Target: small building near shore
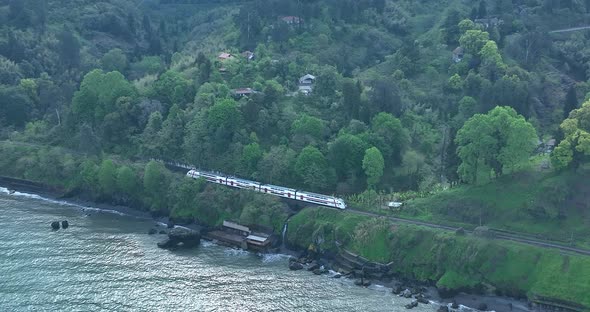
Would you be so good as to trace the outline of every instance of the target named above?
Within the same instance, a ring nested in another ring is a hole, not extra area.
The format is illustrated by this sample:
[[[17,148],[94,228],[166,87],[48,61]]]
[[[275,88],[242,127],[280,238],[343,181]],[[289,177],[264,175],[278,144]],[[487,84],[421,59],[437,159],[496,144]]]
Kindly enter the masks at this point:
[[[224,220],[223,223],[224,232],[225,231],[232,233],[241,235],[246,236],[250,235],[251,232],[249,228],[247,227],[234,222]]]
[[[261,248],[267,247],[270,243],[271,241],[270,237],[264,235],[259,233],[255,233],[257,234],[252,234],[246,237],[246,241],[248,245],[251,245],[256,247]]]

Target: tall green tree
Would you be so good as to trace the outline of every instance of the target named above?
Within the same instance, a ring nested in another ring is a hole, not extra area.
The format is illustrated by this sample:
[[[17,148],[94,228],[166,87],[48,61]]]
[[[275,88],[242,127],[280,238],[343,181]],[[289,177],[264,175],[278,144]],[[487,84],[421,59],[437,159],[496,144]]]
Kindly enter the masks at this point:
[[[464,48],[467,53],[474,55],[478,55],[483,46],[489,41],[489,33],[479,30],[468,30],[459,38],[460,45]]]
[[[94,125],[101,125],[106,115],[112,112],[116,111],[116,102],[121,97],[129,97],[133,99],[137,97],[137,92],[134,87],[124,77],[120,72],[113,72],[105,73],[101,70],[96,69],[85,75],[79,90],[75,92],[72,102],[72,111],[78,123],[87,122]]]
[[[339,136],[334,142],[329,143],[329,158],[331,165],[335,168],[339,181],[344,181],[355,182],[355,180],[363,174],[362,169],[362,162],[365,151],[368,147],[366,142],[365,142],[357,136],[345,134]]]
[[[181,157],[185,133],[185,127],[183,117],[183,113],[177,105],[173,105],[165,121],[163,122],[162,127],[158,135],[159,137],[159,145],[162,149],[162,156],[166,159],[177,159]]]
[[[385,165],[384,163],[384,159],[379,149],[375,147],[371,147],[365,151],[365,154],[362,163],[362,167],[367,177],[367,184],[369,189],[374,189],[381,178],[383,174]]]
[[[409,137],[407,132],[403,127],[399,119],[388,113],[381,112],[374,117],[371,122],[371,130],[370,139],[371,143],[379,149],[387,163],[393,167],[401,162],[401,156],[409,143]]]
[[[570,112],[569,117],[563,121],[560,127],[564,135],[564,139],[559,144],[552,153],[551,158],[552,164],[556,169],[573,168],[578,168],[582,163],[587,162],[590,158],[590,101],[585,101],[581,107]]]
[[[116,48],[111,50],[104,54],[101,60],[102,69],[108,72],[113,71],[117,71],[123,73],[127,68],[128,64],[127,57],[121,49]]]
[[[517,170],[519,166],[526,162],[536,146],[537,137],[534,128],[521,116],[517,114],[515,110],[509,107],[496,107],[487,114],[477,114],[470,118],[456,134],[457,154],[461,160],[458,172],[460,177],[465,181],[477,184],[479,175],[486,171],[493,171],[496,176]]]
[[[165,168],[161,162],[151,161],[145,165],[143,180],[143,187],[146,198],[146,202],[152,211],[161,211],[161,209],[165,207],[166,199],[166,195],[168,191],[168,184],[169,182],[165,174]]]
[[[328,188],[330,177],[330,173],[329,166],[325,157],[316,147],[308,146],[301,151],[296,160],[295,167],[295,172],[304,185],[312,190],[320,191]]]
[[[98,171],[98,182],[100,186],[101,193],[106,196],[112,196],[115,192],[117,188],[117,170],[116,166],[113,161],[109,159],[104,159],[101,164]]]
[[[117,169],[116,179],[116,183],[118,191],[128,196],[136,196],[139,189],[139,184],[136,175],[133,170],[128,166],[123,165]]]
[[[58,35],[58,48],[59,58],[61,62],[62,68],[69,69],[77,67],[80,65],[80,53],[81,45],[78,39],[70,29],[66,28]]]

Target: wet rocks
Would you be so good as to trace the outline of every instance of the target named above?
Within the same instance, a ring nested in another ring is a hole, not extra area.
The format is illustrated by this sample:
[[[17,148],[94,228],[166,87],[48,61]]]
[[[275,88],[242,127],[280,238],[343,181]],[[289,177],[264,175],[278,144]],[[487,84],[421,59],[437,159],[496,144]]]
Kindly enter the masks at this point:
[[[293,271],[301,270],[303,269],[303,265],[300,263],[296,261],[293,261],[289,263],[289,269]]]
[[[148,232],[149,235],[153,235],[157,233],[157,230],[152,228],[152,230],[151,228]]]
[[[360,279],[355,280],[354,284],[358,286],[360,286],[367,287],[371,285],[371,284],[370,280],[362,278]]]
[[[66,220],[65,220],[61,222],[61,225],[63,229],[67,229],[69,226],[69,222]]]
[[[313,261],[314,262],[311,262],[307,268],[308,271],[312,271],[316,270],[320,268],[320,266],[317,262]]]
[[[478,310],[483,311],[487,311],[488,307],[486,303],[480,303],[477,308]]]
[[[402,286],[399,284],[395,284],[392,288],[392,293],[396,295],[399,295],[402,291]]]
[[[51,223],[51,228],[54,230],[59,230],[60,228],[60,223],[59,221],[55,221]]]
[[[411,298],[412,296],[412,292],[408,289],[406,289],[399,295],[405,298]]]
[[[458,303],[454,300],[453,301],[451,305],[451,308],[454,309],[458,309],[459,307]]]
[[[418,303],[425,304],[429,304],[429,301],[421,294],[420,294],[416,296],[416,299]]]
[[[166,234],[168,233],[164,230],[160,230],[159,233],[160,234]]]
[[[200,234],[197,232],[189,229],[183,228],[174,228],[169,231],[168,235],[168,239],[158,243],[158,247],[165,249],[168,249],[182,247],[187,248],[191,247],[198,246],[200,242]]]
[[[418,302],[417,300],[413,300],[412,302],[406,305],[405,306],[406,309],[412,309],[418,306]]]
[[[449,312],[449,310],[448,306],[444,305],[441,305],[437,310],[437,312]]]

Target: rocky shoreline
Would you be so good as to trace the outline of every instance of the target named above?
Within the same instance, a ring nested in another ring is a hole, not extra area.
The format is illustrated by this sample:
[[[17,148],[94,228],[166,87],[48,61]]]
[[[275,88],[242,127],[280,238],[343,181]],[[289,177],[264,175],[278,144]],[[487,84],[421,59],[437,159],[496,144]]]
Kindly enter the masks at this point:
[[[439,311],[475,311],[482,310],[527,312],[532,311],[553,311],[548,309],[534,308],[527,301],[512,298],[489,295],[468,294],[462,293],[443,299],[436,288],[430,285],[426,285],[413,281],[399,279],[393,276],[386,276],[381,278],[367,277],[365,272],[339,270],[338,265],[332,257],[325,258],[318,255],[309,255],[305,252],[282,247],[271,250],[276,253],[286,253],[292,256],[289,262],[289,270],[307,270],[316,275],[331,274],[331,278],[350,278],[355,280],[355,284],[361,287],[366,287],[372,284],[377,284],[391,289],[392,295],[415,299],[406,308],[410,309],[419,304],[440,304]],[[0,177],[0,187],[4,187],[11,191],[28,192],[41,196],[48,200],[59,201],[71,205],[89,213],[112,213],[144,219],[150,219],[156,221],[156,227],[163,225],[171,225],[168,232],[159,229],[160,234],[169,234],[175,226],[167,217],[154,217],[149,212],[141,211],[127,207],[87,201],[76,197],[64,197],[63,193],[56,189],[33,182],[17,179]],[[195,223],[183,225],[179,228],[185,228],[192,234],[200,234],[203,228]],[[169,236],[167,241],[162,242],[162,248],[168,248],[176,246],[178,242]],[[190,241],[189,246],[197,246],[193,236]],[[146,229],[146,233],[156,234],[153,229]],[[298,257],[293,256],[299,253]]]
[[[531,311],[550,311],[538,308],[534,309],[528,301],[513,298],[490,295],[481,295],[461,293],[447,298],[442,298],[437,288],[433,286],[409,280],[398,278],[394,276],[383,276],[378,278],[370,277],[362,270],[345,271],[334,258],[323,258],[317,255],[310,255],[304,251],[297,257],[290,257],[288,266],[291,271],[304,270],[316,275],[328,275],[332,278],[348,278],[354,280],[354,284],[361,287],[367,287],[373,284],[382,286],[391,289],[392,295],[414,300],[404,307],[411,309],[421,304],[431,304],[439,306],[437,311],[441,312],[456,311],[495,311],[499,312],[508,311],[524,312]]]

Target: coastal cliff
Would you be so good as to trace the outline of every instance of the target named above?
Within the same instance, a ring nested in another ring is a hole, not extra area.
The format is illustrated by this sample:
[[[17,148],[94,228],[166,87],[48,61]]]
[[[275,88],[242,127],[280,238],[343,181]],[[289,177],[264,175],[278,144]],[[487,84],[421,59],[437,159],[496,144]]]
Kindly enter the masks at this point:
[[[334,254],[343,249],[349,250],[372,261],[390,264],[390,270],[397,277],[420,281],[437,287],[442,296],[451,296],[461,291],[482,294],[492,294],[528,298],[531,302],[546,303],[553,302],[573,311],[585,311],[590,309],[590,285],[588,281],[590,277],[590,257],[561,253],[554,250],[479,237],[469,236],[417,226],[393,224],[386,220],[350,214],[318,208],[307,208],[290,219],[287,237],[290,245],[305,249],[313,248],[321,252]]]

